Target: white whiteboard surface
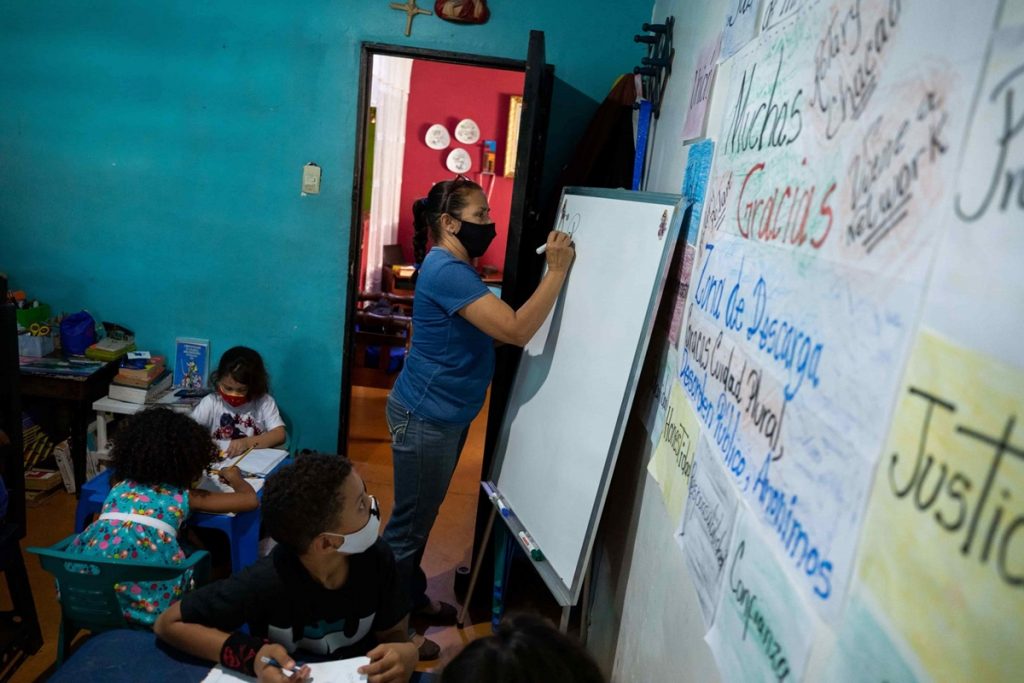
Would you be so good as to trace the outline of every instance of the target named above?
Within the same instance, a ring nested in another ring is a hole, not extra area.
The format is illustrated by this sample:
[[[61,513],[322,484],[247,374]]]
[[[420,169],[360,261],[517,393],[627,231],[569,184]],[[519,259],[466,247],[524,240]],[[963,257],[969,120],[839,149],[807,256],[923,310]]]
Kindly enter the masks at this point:
[[[545,323],[524,350],[511,391],[497,446],[492,482],[514,515],[507,523],[514,533],[524,529],[546,558],[534,564],[562,605],[576,603],[638,376],[682,216],[677,195],[569,188],[563,193],[557,228],[573,233],[577,255],[560,298]]]

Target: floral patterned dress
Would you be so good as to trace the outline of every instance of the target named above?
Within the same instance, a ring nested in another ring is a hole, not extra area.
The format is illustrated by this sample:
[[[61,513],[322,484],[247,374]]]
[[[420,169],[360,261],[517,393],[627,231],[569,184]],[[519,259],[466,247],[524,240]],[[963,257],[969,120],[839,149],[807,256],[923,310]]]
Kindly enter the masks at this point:
[[[147,486],[126,480],[115,485],[106,498],[99,519],[88,526],[67,548],[67,552],[99,558],[177,564],[183,563],[186,557],[177,540],[177,534],[189,511],[189,490],[160,486]],[[184,572],[180,580],[155,582],[115,584],[126,620],[139,624],[152,625],[161,612],[179,599],[191,580],[190,572]]]

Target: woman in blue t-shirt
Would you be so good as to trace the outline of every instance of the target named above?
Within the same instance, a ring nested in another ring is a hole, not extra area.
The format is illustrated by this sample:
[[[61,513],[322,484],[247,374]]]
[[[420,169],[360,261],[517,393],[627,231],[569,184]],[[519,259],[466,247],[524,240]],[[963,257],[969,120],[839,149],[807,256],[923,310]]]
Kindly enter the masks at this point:
[[[419,268],[413,312],[413,336],[411,349],[387,402],[387,420],[392,439],[396,503],[383,536],[393,549],[400,575],[410,583],[411,613],[437,623],[455,623],[455,607],[432,600],[426,595],[426,578],[420,566],[427,539],[449,485],[471,423],[482,406],[494,370],[494,342],[523,346],[535,334],[553,307],[574,257],[574,249],[567,234],[552,230],[546,244],[547,271],[533,295],[516,311],[490,292],[470,262],[484,253],[496,234],[486,196],[479,185],[461,176],[435,184],[426,197],[414,202],[414,247]],[[420,648],[421,658],[436,658],[439,648],[427,640]],[[425,257],[428,232],[434,246]]]

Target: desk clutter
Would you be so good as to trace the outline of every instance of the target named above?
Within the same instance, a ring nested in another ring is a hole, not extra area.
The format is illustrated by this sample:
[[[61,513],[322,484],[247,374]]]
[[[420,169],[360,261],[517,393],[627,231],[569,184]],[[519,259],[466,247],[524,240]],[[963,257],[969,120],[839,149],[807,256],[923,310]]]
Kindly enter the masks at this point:
[[[143,404],[154,403],[170,390],[173,374],[165,368],[164,356],[153,355],[146,351],[131,351],[123,357],[117,373],[110,385],[108,393],[109,398],[130,403]]]

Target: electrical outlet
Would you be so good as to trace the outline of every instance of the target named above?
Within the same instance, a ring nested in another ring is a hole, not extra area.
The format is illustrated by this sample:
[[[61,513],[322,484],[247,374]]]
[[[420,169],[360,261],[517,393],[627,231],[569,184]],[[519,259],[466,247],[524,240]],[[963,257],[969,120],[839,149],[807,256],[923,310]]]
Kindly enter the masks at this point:
[[[321,168],[316,164],[311,162],[303,167],[302,184],[302,193],[307,194],[318,194],[320,190],[321,174]]]

